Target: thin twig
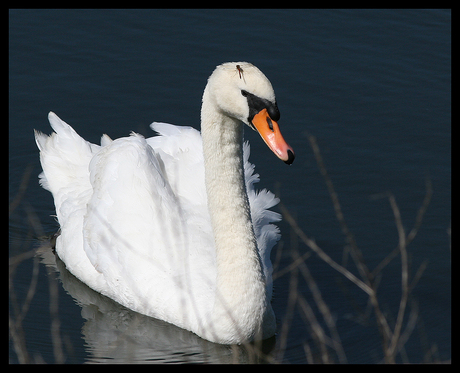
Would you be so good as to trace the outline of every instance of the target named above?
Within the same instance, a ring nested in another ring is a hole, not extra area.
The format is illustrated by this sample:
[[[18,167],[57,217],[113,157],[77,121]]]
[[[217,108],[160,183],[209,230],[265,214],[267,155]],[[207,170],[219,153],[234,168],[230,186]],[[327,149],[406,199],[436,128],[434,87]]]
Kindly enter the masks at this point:
[[[299,267],[302,274],[306,280],[309,288],[312,294],[316,304],[322,315],[325,321],[331,335],[331,347],[333,347],[337,354],[340,363],[346,363],[347,361],[342,345],[339,335],[337,331],[335,321],[327,305],[324,301],[320,291],[307,266],[303,261]],[[294,251],[293,256],[297,256],[298,260],[298,253]]]
[[[354,236],[351,232],[346,221],[339,201],[337,192],[336,192],[331,179],[326,168],[315,136],[307,134],[308,139],[310,143],[319,169],[323,177],[330,195],[336,216],[342,231],[346,238],[347,242],[350,247],[350,253],[359,272],[362,280],[366,285],[370,286],[369,275],[369,271],[366,265],[361,252],[358,248]]]
[[[409,233],[406,238],[406,247],[410,244],[416,236],[419,230],[423,220],[424,216],[429,205],[433,194],[431,178],[427,177],[425,182],[426,190],[424,198],[422,204],[417,213],[415,220],[414,226]],[[399,253],[400,248],[399,245],[379,263],[371,273],[372,278],[375,278],[376,275],[382,271],[384,267],[388,265]],[[382,194],[374,195],[370,198],[375,199],[383,197],[388,198],[389,193],[384,193]]]
[[[361,279],[352,274],[345,266],[338,264],[317,245],[315,241],[308,237],[300,228],[295,220],[284,205],[280,203],[280,208],[284,218],[302,241],[324,261],[368,294],[370,303],[375,313],[379,330],[382,337],[382,345],[386,362],[394,363],[397,353],[404,354],[404,346],[413,330],[417,321],[418,311],[413,307],[403,333],[403,326],[410,293],[422,274],[427,262],[422,263],[410,284],[409,281],[409,263],[407,249],[408,244],[414,239],[418,232],[432,195],[432,187],[430,179],[426,178],[426,192],[422,205],[418,211],[413,227],[407,235],[403,225],[399,207],[394,196],[390,193],[383,194],[388,198],[393,213],[398,235],[398,246],[374,270],[370,272],[351,232],[348,227],[336,192],[331,179],[328,174],[315,137],[308,135],[320,172],[324,179],[331,198],[336,216],[347,243],[346,248],[349,252],[359,272]],[[382,313],[377,295],[376,279],[380,276],[382,269],[393,259],[399,255],[401,259],[401,297],[394,329],[390,327],[386,316]],[[288,268],[299,268],[304,275],[314,296],[316,302],[326,321],[333,322],[329,317],[330,312],[322,301],[321,295],[304,262],[307,254],[294,256],[294,261]],[[308,305],[299,300],[299,303],[304,310],[305,316],[310,319]],[[335,324],[331,323],[330,328],[331,334],[334,330]],[[316,332],[317,337],[321,337],[321,333]]]
[[[342,266],[336,262],[317,245],[315,241],[308,237],[301,229],[297,224],[297,223],[290,213],[284,205],[285,204],[280,203],[279,206],[283,217],[292,228],[301,240],[305,244],[316,253],[319,257],[333,268],[339,272],[356,285],[369,295],[373,294],[373,289],[368,285],[362,281],[347,269]]]
[[[399,238],[399,247],[401,259],[401,285],[402,291],[398,313],[392,337],[387,351],[386,352],[386,356],[390,361],[394,362],[394,357],[399,341],[409,294],[409,283],[408,279],[409,275],[408,262],[408,257],[406,247],[407,246],[405,228],[404,230],[399,208],[396,202],[394,195],[390,194],[389,196],[389,200],[394,216]]]

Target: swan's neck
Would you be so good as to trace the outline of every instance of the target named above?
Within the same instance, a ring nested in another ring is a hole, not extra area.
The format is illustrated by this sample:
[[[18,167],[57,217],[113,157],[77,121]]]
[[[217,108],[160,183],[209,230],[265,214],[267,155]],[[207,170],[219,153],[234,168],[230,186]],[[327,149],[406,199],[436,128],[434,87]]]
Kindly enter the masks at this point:
[[[219,112],[208,102],[204,98],[202,110],[202,132],[205,167],[205,178],[209,211],[211,217],[216,249],[217,277],[216,299],[213,312],[213,318],[230,330],[237,328],[244,339],[250,339],[261,332],[262,319],[269,306],[265,288],[265,280],[252,223],[244,176],[243,157],[243,124]],[[226,319],[226,323],[221,322]]]

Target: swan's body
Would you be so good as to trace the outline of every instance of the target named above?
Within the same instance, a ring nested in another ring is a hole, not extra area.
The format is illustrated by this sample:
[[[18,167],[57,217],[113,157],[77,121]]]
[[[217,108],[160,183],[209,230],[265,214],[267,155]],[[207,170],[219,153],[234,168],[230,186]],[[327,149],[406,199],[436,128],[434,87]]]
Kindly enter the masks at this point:
[[[279,115],[270,81],[255,67],[247,63],[227,63],[217,67],[209,79],[203,97],[201,133],[189,127],[178,127],[161,123],[151,125],[161,136],[146,139],[136,134],[113,141],[104,134],[100,146],[88,143],[53,113],[48,116],[55,133],[49,137],[37,132],[36,136],[43,172],[40,176],[42,185],[53,194],[61,232],[56,242],[56,251],[70,272],[93,289],[140,313],[164,320],[191,331],[213,342],[229,344],[270,337],[275,334],[275,317],[270,303],[272,291],[270,252],[279,237],[278,228],[270,223],[280,219],[279,215],[268,210],[278,202],[272,193],[265,190],[256,193],[253,184],[259,180],[248,160],[249,146],[243,146],[243,122],[257,128],[271,149],[287,163],[292,163],[294,156],[292,150],[281,137],[277,123]]]

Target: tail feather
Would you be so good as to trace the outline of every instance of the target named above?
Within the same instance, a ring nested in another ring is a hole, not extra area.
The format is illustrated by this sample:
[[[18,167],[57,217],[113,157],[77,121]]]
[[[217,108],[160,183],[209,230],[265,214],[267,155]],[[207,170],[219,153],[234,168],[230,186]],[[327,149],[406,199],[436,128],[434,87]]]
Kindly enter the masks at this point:
[[[43,171],[39,176],[41,185],[52,193],[55,200],[57,210],[63,201],[78,198],[82,193],[86,193],[90,189],[89,174],[89,163],[93,155],[100,147],[97,145],[91,144],[79,136],[72,127],[63,121],[54,113],[50,111],[48,118],[52,128],[55,132],[48,136],[38,131],[35,131],[35,140],[40,151],[40,159]]]

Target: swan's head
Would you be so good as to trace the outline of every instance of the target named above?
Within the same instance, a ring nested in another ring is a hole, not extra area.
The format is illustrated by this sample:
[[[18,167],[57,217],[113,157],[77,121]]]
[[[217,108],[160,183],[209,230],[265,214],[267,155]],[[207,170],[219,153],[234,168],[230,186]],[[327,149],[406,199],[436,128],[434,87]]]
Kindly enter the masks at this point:
[[[227,116],[240,120],[258,132],[271,150],[287,164],[291,164],[295,158],[293,149],[288,145],[281,134],[278,123],[280,113],[276,103],[275,94],[271,83],[257,67],[247,62],[230,62],[217,66],[209,78],[203,99],[207,94],[207,99],[212,101],[217,108]]]

